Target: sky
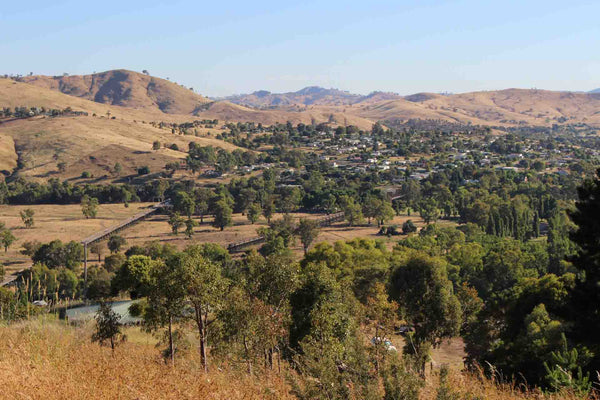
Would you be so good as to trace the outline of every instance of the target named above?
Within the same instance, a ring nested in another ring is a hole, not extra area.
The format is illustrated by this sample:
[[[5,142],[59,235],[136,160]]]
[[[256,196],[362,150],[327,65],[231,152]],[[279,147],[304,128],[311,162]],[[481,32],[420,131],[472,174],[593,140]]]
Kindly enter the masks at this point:
[[[52,0],[25,2],[6,1],[0,8],[0,74],[86,74],[120,68],[142,71],[182,84],[208,96],[224,96],[264,89],[274,92],[294,91],[312,85],[336,88],[362,94],[377,90],[408,94],[419,92],[463,92],[517,87],[556,90],[586,91],[600,87],[600,1],[556,0],[490,1],[486,0],[441,1],[437,0],[398,1],[330,1],[326,0],[210,1],[105,0],[101,2]]]

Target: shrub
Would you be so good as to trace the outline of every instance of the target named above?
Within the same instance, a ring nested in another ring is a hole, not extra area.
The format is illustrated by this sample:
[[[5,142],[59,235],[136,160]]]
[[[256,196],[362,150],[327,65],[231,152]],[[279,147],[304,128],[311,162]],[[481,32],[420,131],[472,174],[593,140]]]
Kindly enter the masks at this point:
[[[105,257],[104,262],[104,269],[109,272],[113,272],[117,270],[122,265],[123,265],[126,260],[126,258],[123,254],[119,253],[115,254],[113,254]]]
[[[408,234],[413,233],[417,231],[417,227],[414,224],[412,220],[408,220],[402,224],[402,233],[404,234]]]

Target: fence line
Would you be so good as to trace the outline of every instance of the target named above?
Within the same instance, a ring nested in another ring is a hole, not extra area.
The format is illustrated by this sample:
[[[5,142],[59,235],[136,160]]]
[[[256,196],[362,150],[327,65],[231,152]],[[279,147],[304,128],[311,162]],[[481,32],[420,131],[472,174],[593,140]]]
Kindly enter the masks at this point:
[[[265,241],[265,238],[261,236],[257,236],[241,241],[232,243],[227,246],[227,249],[231,252],[236,252],[250,246],[262,243]],[[344,212],[339,212],[317,219],[316,221],[320,227],[329,226],[335,222],[342,221],[344,218]]]

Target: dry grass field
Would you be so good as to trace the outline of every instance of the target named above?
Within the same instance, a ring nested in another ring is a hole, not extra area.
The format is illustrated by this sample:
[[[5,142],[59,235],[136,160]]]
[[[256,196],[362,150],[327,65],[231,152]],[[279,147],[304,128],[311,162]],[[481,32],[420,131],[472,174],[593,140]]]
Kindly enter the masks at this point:
[[[125,329],[128,340],[117,347],[114,354],[110,349],[91,342],[92,324],[73,328],[47,315],[31,321],[25,321],[9,326],[0,326],[0,398],[23,399],[203,399],[294,399],[289,392],[290,388],[285,379],[288,369],[283,365],[283,372],[257,371],[251,376],[230,367],[213,368],[207,374],[202,371],[196,352],[192,351],[180,357],[174,367],[164,363],[155,344],[154,338],[134,328]],[[575,400],[574,396],[563,394],[551,396],[536,392],[525,392],[509,384],[500,384],[450,368],[449,385],[460,399],[513,400],[556,400],[560,399]],[[433,374],[429,373],[419,399],[435,399],[438,385],[438,375],[435,369]]]
[[[21,254],[19,250],[24,242],[36,240],[43,243],[56,239],[64,241],[74,240],[78,241],[96,232],[107,228],[137,213],[141,209],[155,203],[132,203],[127,209],[121,204],[104,204],[99,206],[97,218],[93,219],[86,219],[82,214],[80,205],[50,205],[18,206],[0,205],[0,222],[4,222],[8,228],[12,229],[17,241],[10,247],[8,252],[0,251],[0,263],[4,264],[8,273],[19,270],[29,265],[31,261],[29,257]],[[23,225],[19,212],[29,207],[36,212],[34,218],[35,226],[27,230]]]
[[[0,135],[0,173],[5,173],[7,174],[14,170],[17,166],[17,162],[18,158],[15,148],[14,141],[12,137],[8,135]]]
[[[263,217],[254,225],[250,224],[246,217],[239,214],[233,214],[233,225],[222,231],[209,225],[212,217],[205,217],[204,223],[194,228],[194,236],[188,240],[183,233],[173,235],[167,221],[169,216],[163,215],[156,215],[122,232],[122,236],[126,238],[128,245],[142,245],[147,242],[155,240],[164,243],[170,243],[181,249],[190,244],[210,242],[219,244],[223,246],[257,236],[256,232],[258,228],[267,226],[266,221]],[[320,234],[314,243],[326,241],[332,243],[338,241],[345,241],[357,238],[365,238],[383,240],[390,249],[404,236],[395,236],[389,237],[378,235],[379,229],[376,224],[350,227],[344,222],[337,222],[330,226],[321,228]],[[417,216],[404,216],[395,217],[388,225],[395,224],[399,226],[408,219],[412,219],[418,227],[424,226],[423,221]],[[292,215],[296,220],[300,218],[320,218],[325,215],[313,214],[294,213]],[[300,258],[303,252],[300,241],[296,240],[292,249]],[[283,217],[280,215],[274,215],[273,220]],[[449,222],[443,221],[440,225],[449,224]]]

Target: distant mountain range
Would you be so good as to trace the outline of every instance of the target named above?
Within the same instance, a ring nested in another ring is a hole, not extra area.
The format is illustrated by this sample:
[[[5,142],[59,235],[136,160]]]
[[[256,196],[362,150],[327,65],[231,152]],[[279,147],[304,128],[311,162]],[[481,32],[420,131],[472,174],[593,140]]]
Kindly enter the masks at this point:
[[[279,93],[274,93],[264,90],[257,91],[249,94],[244,94],[225,97],[222,99],[238,104],[258,108],[267,108],[287,106],[297,106],[326,105],[331,106],[357,104],[357,103],[400,99],[403,97],[395,93],[377,92],[373,92],[366,96],[352,93],[332,88],[328,89],[317,86],[309,86],[295,92]]]

